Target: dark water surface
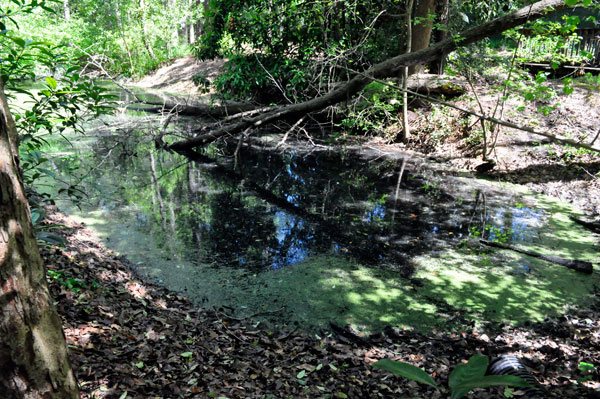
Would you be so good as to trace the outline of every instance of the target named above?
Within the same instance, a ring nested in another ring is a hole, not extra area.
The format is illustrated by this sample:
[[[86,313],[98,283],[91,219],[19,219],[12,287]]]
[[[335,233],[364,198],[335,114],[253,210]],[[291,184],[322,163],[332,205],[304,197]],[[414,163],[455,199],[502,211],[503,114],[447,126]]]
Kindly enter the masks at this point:
[[[386,154],[376,149],[309,147],[302,144],[288,146],[282,150],[253,141],[243,144],[234,158],[235,146],[212,146],[189,158],[155,149],[152,137],[161,127],[161,121],[149,116],[127,117],[112,122],[112,128],[97,128],[87,136],[72,138],[74,147],[65,147],[56,152],[54,162],[57,171],[76,167],[87,176],[82,180],[83,190],[90,195],[80,203],[80,210],[67,203],[60,204],[102,234],[108,246],[127,256],[139,269],[174,289],[184,291],[191,297],[215,305],[232,305],[248,309],[248,313],[262,309],[270,283],[263,276],[281,280],[283,274],[272,274],[320,258],[390,271],[400,277],[414,278],[417,258],[464,246],[468,235],[519,244],[534,245],[540,242],[551,213],[529,196],[485,182],[458,176],[440,166],[406,154]],[[179,120],[169,125],[169,134],[183,135],[199,122],[190,120]],[[279,297],[276,302],[285,306],[285,298]]]

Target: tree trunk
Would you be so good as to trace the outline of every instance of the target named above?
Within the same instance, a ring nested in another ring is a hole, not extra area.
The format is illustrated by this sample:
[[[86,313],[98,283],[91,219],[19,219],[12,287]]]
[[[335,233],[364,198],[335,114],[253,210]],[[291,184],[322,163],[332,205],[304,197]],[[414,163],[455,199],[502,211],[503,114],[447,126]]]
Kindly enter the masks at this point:
[[[157,60],[157,57],[154,52],[152,48],[151,44],[148,40],[148,33],[146,27],[146,5],[144,0],[139,0],[139,14],[141,31],[142,35],[141,40],[148,53],[153,60]]]
[[[413,21],[411,41],[411,47],[412,51],[418,51],[429,47],[433,25],[433,21],[430,15],[435,13],[436,4],[436,0],[419,0],[414,15],[417,22]],[[425,69],[423,63],[409,67],[409,74],[420,73]]]
[[[402,67],[424,64],[432,61],[461,47],[500,33],[529,21],[535,20],[567,6],[562,0],[543,0],[491,21],[466,30],[460,34],[424,49],[406,54],[402,54],[377,64],[362,73],[355,75],[352,79],[323,96],[300,103],[277,107],[260,115],[242,120],[207,132],[203,127],[193,131],[194,137],[176,142],[169,147],[176,151],[182,151],[210,143],[224,136],[237,134],[249,128],[255,128],[284,119],[291,120],[300,118],[307,114],[350,99],[371,82],[372,78],[381,79],[392,77],[397,77]]]
[[[409,68],[405,66],[402,70],[402,85],[403,93],[402,116],[402,131],[398,139],[402,142],[407,142],[410,135],[410,130],[408,118],[408,94],[407,90],[408,86]],[[409,54],[412,50],[412,29],[411,18],[414,1],[412,0],[407,0],[406,13],[406,22],[407,32],[405,53]]]
[[[18,167],[17,134],[14,122],[9,112],[2,83],[0,79],[0,394],[3,399],[79,399],[78,388],[69,363],[66,344],[60,320],[57,314],[45,280],[45,272],[31,223],[28,205]]]
[[[436,29],[433,33],[435,44],[444,40],[448,37],[448,33],[447,28],[448,28],[449,8],[449,0],[439,0],[437,6],[437,11],[436,9],[437,17],[437,23],[441,26],[445,27],[445,29]],[[445,55],[430,63],[429,67],[430,73],[440,75],[444,73],[444,69],[446,61],[446,57]]]
[[[64,0],[63,4],[63,8],[64,18],[66,22],[70,21],[71,17],[71,13],[69,4],[69,0]]]

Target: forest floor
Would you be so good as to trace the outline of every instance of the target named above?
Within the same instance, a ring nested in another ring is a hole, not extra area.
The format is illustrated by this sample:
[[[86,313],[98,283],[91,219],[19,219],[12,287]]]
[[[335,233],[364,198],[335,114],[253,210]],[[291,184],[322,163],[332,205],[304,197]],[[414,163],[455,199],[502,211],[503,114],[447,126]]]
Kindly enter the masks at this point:
[[[68,242],[63,248],[43,248],[42,252],[48,271],[48,280],[62,320],[83,398],[397,398],[401,397],[444,398],[450,394],[374,369],[371,363],[386,356],[422,367],[443,387],[453,367],[478,352],[489,355],[512,353],[522,359],[551,398],[600,398],[600,302],[586,309],[568,308],[564,316],[520,327],[504,325],[492,331],[482,331],[465,319],[461,333],[436,332],[426,336],[410,331],[389,328],[378,334],[363,337],[346,330],[324,331],[318,336],[295,331],[274,331],[250,318],[240,320],[232,316],[230,309],[202,309],[188,300],[137,275],[127,260],[106,249],[92,230],[55,211],[46,222],[65,225],[59,232]],[[599,156],[561,148],[525,133],[505,131],[499,139],[495,155],[498,165],[488,176],[495,179],[525,184],[535,190],[573,202],[589,215],[600,214]],[[538,128],[561,132],[598,130],[598,93],[578,87],[574,96],[548,117],[541,118],[533,113],[527,117],[538,120]],[[481,162],[473,156],[477,148],[466,141],[469,136],[458,129],[456,133],[438,134],[439,140],[413,140],[408,146],[460,168],[473,169]],[[202,64],[187,58],[140,83],[169,91],[193,90],[192,77],[206,72]],[[466,123],[455,112],[442,119],[435,119],[423,112],[411,120],[415,132],[425,132],[437,123],[438,132],[452,131]],[[504,392],[504,388],[491,388],[474,392],[470,398],[502,398],[506,395],[523,396],[523,391]],[[372,144],[405,151],[405,146],[375,140]],[[496,96],[481,92],[483,106],[491,107]],[[581,362],[596,365],[594,371],[580,371]]]
[[[378,359],[388,357],[421,367],[431,374],[440,386],[444,386],[453,367],[478,352],[491,356],[508,353],[516,354],[529,367],[550,398],[600,398],[600,303],[588,309],[568,309],[564,316],[521,327],[504,325],[493,331],[480,331],[471,322],[463,321],[463,331],[457,334],[440,331],[426,336],[411,331],[388,328],[378,334],[364,337],[342,328],[335,333],[323,331],[320,336],[291,331],[274,331],[250,318],[240,320],[231,315],[230,308],[203,310],[185,298],[152,283],[135,274],[127,261],[104,247],[95,233],[61,213],[53,212],[47,222],[66,226],[59,232],[68,242],[63,248],[43,248],[42,252],[48,272],[48,281],[62,319],[74,369],[81,387],[82,398],[165,398],[447,398],[448,393],[376,370],[371,364]],[[491,388],[474,392],[470,398],[504,398],[503,388]],[[580,362],[596,365],[594,371],[580,371]],[[525,393],[518,389],[509,393],[519,398]]]

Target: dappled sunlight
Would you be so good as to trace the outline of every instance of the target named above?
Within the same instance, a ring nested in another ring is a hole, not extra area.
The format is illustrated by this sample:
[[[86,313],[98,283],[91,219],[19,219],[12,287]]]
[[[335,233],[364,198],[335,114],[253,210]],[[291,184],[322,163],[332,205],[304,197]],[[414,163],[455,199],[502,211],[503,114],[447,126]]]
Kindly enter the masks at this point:
[[[512,253],[488,255],[472,255],[450,250],[436,258],[419,257],[420,268],[416,275],[425,283],[422,292],[427,296],[441,298],[454,308],[467,310],[471,318],[483,321],[494,321],[520,323],[527,321],[542,321],[547,315],[560,315],[566,305],[586,305],[593,296],[593,287],[598,280],[596,275],[588,276],[569,270],[565,267],[534,259],[529,260],[530,268],[527,272],[522,269],[519,262],[524,256]]]
[[[70,327],[64,328],[65,335],[68,345],[76,346],[76,347],[84,349],[85,348],[93,348],[93,344],[90,342],[93,335],[105,335],[110,334],[102,329],[92,325],[95,323],[91,323],[86,325],[82,325],[78,327]]]

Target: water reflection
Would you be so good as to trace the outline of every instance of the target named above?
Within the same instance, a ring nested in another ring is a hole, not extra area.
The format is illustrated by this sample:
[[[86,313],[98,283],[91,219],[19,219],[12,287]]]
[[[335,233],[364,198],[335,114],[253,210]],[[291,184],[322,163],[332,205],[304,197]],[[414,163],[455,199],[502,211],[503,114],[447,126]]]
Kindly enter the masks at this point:
[[[244,268],[252,272],[285,267],[322,252],[353,257],[367,264],[382,264],[408,274],[411,270],[411,256],[459,241],[476,230],[490,239],[533,240],[544,217],[543,212],[519,203],[506,203],[506,197],[496,202],[484,194],[484,190],[458,184],[456,178],[425,176],[413,165],[406,168],[400,186],[398,180],[402,160],[368,159],[351,152],[303,151],[279,152],[250,145],[241,146],[236,163],[232,158],[233,149],[225,147],[210,147],[191,161],[179,155],[156,151],[143,131],[125,136],[104,135],[93,141],[79,143],[87,153],[81,160],[91,165],[92,171],[85,190],[92,194],[87,210],[99,209],[118,214],[122,224],[136,229],[149,237],[173,259],[184,259],[190,262]],[[187,130],[186,126],[173,124],[172,129]],[[101,163],[103,168],[92,168]]]

